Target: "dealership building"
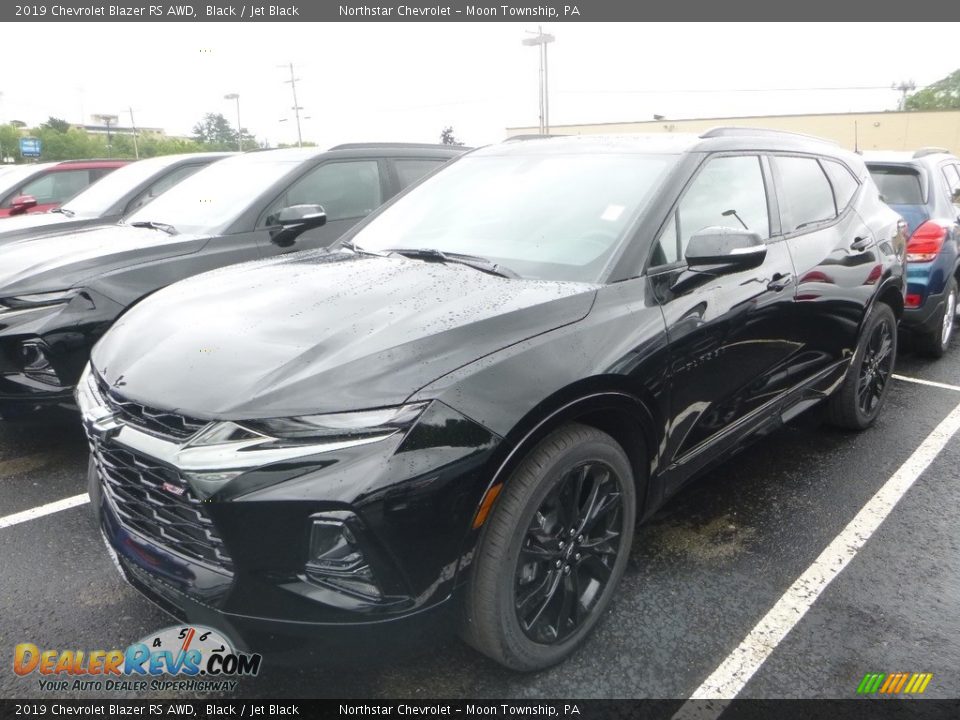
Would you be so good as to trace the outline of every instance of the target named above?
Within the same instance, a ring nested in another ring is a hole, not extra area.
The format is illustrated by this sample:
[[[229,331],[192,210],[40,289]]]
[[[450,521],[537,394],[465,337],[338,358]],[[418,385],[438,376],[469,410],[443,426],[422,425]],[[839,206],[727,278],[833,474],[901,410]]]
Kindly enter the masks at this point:
[[[943,147],[960,156],[960,110],[937,111],[884,112],[788,115],[683,119],[660,119],[649,121],[621,122],[550,126],[550,133],[563,135],[652,133],[663,132],[701,132],[720,125],[729,125],[759,127],[814,135],[830,139],[851,150],[910,150],[930,146]],[[507,137],[538,133],[538,127],[507,127]]]

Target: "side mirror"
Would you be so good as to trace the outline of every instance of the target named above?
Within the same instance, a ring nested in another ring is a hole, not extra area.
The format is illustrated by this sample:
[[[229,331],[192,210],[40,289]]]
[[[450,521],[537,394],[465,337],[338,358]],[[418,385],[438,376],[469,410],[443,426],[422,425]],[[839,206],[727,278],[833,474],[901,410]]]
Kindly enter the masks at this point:
[[[293,245],[298,236],[307,231],[325,225],[327,218],[323,207],[319,205],[303,204],[286,207],[280,210],[275,219],[276,225],[271,232],[271,241],[281,247],[287,247]]]
[[[10,215],[24,214],[30,209],[37,206],[38,202],[35,197],[28,195],[21,195],[14,198],[12,201],[10,209]]]
[[[685,258],[691,270],[708,270],[718,274],[748,269],[759,266],[766,256],[767,247],[758,233],[743,229],[714,226],[702,229],[691,236],[685,254]]]

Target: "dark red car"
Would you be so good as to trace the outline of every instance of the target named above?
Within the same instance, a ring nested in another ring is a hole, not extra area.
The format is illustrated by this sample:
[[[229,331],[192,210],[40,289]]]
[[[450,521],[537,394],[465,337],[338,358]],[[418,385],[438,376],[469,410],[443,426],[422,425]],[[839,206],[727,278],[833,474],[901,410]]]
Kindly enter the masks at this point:
[[[0,218],[53,210],[112,171],[129,163],[129,160],[71,160],[67,161],[16,166],[0,175]]]

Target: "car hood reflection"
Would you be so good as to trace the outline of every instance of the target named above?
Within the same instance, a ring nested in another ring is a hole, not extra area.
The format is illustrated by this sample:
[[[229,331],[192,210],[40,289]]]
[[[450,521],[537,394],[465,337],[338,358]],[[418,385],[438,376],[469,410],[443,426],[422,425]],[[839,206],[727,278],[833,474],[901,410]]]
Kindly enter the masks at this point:
[[[460,265],[317,251],[215,271],[169,287],[131,309],[94,349],[93,363],[116,391],[139,402],[201,418],[245,418],[333,412],[399,404],[424,385],[462,366],[515,343],[584,318],[592,306],[596,285],[501,278]]]

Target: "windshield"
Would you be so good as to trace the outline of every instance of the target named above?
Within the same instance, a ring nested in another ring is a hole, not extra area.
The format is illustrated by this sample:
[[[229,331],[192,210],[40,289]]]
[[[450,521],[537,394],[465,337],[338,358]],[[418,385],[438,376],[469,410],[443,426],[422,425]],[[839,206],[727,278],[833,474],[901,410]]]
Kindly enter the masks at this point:
[[[235,157],[216,162],[184,180],[127,218],[125,223],[152,222],[173,226],[180,233],[215,234],[242,214],[270,186],[302,163],[302,158],[286,159],[271,158],[268,152]]]
[[[138,161],[117,169],[104,177],[76,196],[63,206],[63,209],[79,217],[99,217],[103,215],[128,192],[154,175],[181,160],[176,156],[167,156]]]
[[[597,282],[635,219],[646,206],[654,190],[677,159],[676,155],[599,154],[475,156],[460,160],[423,183],[378,216],[351,239],[358,248],[380,252],[395,249],[432,249],[481,257],[504,266],[525,278],[564,281]]]

